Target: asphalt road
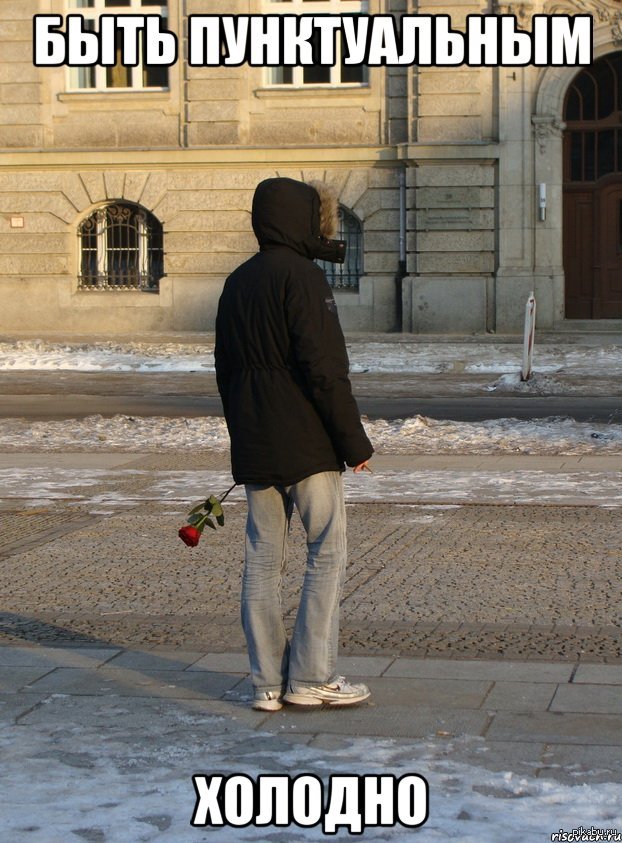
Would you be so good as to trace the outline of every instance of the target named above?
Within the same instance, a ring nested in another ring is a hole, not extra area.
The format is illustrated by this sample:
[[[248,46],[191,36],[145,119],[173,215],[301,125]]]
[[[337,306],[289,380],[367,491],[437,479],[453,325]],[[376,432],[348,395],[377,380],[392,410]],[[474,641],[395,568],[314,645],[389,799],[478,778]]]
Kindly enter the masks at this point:
[[[372,418],[400,418],[419,414],[433,418],[461,421],[476,421],[499,418],[533,419],[554,416],[568,416],[578,421],[609,422],[622,423],[622,398],[561,396],[548,397],[532,396],[527,397],[470,395],[430,397],[374,397],[359,395],[357,398],[361,412]],[[59,420],[99,414],[105,416],[120,414],[142,416],[188,417],[206,415],[223,415],[219,397],[200,395],[153,395],[130,394],[100,395],[68,393],[10,394],[0,395],[0,417],[39,420]]]

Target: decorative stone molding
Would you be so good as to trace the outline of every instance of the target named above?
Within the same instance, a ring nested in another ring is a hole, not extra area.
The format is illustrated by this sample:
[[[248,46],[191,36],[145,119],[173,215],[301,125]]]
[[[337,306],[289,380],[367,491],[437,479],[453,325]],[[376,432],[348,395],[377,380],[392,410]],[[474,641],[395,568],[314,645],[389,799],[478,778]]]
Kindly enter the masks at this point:
[[[493,13],[501,15],[514,15],[520,27],[525,28],[534,13],[534,4],[527,2],[498,2],[498,0],[494,0],[493,5]]]
[[[541,154],[545,153],[548,140],[554,137],[560,137],[567,125],[552,115],[534,115],[531,119],[534,129],[535,136]]]
[[[596,25],[608,23],[610,25],[612,41],[616,46],[622,44],[622,0],[611,0],[606,3],[601,0],[550,0],[544,4],[543,13],[549,15],[565,15],[588,14],[593,16]],[[515,15],[520,28],[526,28],[535,12],[533,3],[508,0],[493,0],[493,13],[501,15]]]
[[[620,0],[609,0],[609,2],[603,2],[603,0],[549,0],[544,3],[543,14],[588,14],[593,15],[595,19],[603,22],[609,20],[613,16],[617,14],[621,6]]]
[[[560,0],[553,0],[544,4],[544,14],[587,14],[592,15],[596,24],[609,24],[613,43],[617,45],[622,44],[622,3],[618,0],[611,0],[607,3],[597,0]]]
[[[611,18],[611,29],[612,39],[615,45],[618,46],[622,44],[622,12],[618,12],[615,16]]]

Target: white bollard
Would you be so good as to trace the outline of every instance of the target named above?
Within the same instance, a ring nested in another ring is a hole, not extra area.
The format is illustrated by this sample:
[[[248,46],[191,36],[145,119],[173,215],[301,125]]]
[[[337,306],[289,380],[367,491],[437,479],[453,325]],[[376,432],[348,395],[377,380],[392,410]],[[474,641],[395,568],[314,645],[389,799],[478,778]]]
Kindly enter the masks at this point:
[[[534,296],[534,292],[531,292],[527,301],[525,311],[524,337],[523,352],[523,359],[521,373],[521,381],[527,381],[531,377],[535,332],[536,310],[536,301]]]

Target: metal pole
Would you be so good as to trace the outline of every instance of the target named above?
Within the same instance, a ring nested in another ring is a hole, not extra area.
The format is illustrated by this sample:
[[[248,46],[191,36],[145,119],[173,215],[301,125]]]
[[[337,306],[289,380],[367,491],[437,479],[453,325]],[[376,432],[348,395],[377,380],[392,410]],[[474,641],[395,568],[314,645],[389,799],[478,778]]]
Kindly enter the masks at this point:
[[[521,374],[521,381],[527,381],[531,376],[535,333],[536,303],[534,292],[531,292],[527,301],[525,311],[523,355]]]
[[[407,217],[406,198],[406,174],[405,167],[402,167],[399,172],[399,256],[398,269],[395,278],[396,321],[395,330],[400,333],[403,329],[403,306],[402,302],[403,288],[403,279],[406,275],[406,221]]]

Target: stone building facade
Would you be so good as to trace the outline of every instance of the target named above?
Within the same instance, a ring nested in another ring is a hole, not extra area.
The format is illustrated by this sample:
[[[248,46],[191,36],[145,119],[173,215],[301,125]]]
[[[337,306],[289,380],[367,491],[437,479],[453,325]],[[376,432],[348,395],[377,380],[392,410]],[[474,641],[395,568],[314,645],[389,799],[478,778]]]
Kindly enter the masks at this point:
[[[254,185],[273,175],[324,179],[336,188],[356,258],[347,276],[332,279],[345,330],[455,334],[521,331],[526,296],[535,289],[540,328],[622,326],[622,286],[616,273],[622,226],[622,136],[616,127],[622,112],[622,83],[618,99],[618,52],[622,38],[622,4],[616,0],[548,0],[503,4],[455,0],[234,0],[115,0],[0,0],[0,330],[124,333],[163,330],[211,330],[223,279],[256,249],[249,212]],[[594,72],[579,85],[577,67],[392,67],[301,69],[191,66],[186,59],[189,14],[256,14],[269,12],[450,14],[453,28],[464,27],[467,14],[515,14],[520,25],[530,30],[532,14],[594,14]],[[110,13],[162,14],[179,38],[180,60],[168,69],[35,67],[31,59],[34,14],[82,14],[86,20]],[[602,131],[617,150],[608,164],[594,166]],[[610,95],[615,101],[608,115],[589,112],[589,102]],[[571,86],[580,102],[568,119]],[[546,214],[539,213],[539,190],[546,191]]]

